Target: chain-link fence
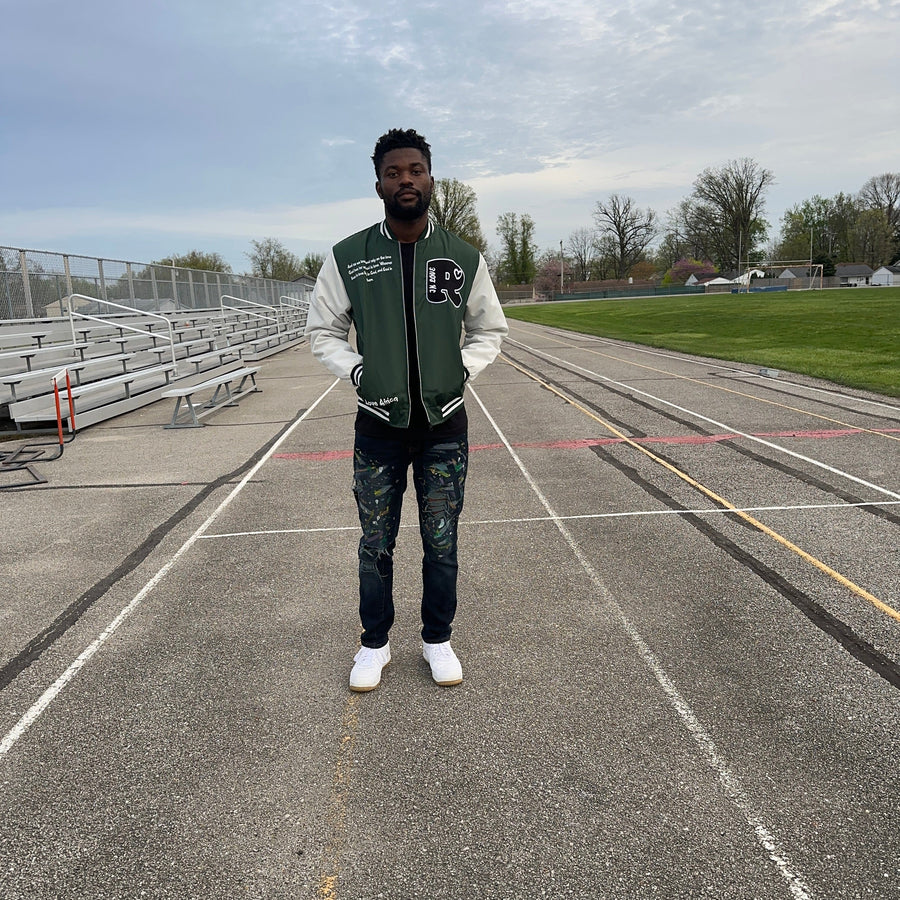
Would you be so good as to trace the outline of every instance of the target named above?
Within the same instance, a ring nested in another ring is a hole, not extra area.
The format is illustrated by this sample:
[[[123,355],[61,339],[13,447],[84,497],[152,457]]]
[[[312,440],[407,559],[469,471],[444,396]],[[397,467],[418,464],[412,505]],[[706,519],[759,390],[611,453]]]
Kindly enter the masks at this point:
[[[144,311],[155,312],[212,308],[220,306],[220,296],[227,295],[275,307],[282,296],[302,300],[311,291],[312,283],[279,281],[249,276],[189,269],[155,264],[102,259],[68,254],[0,247],[0,319],[33,319],[67,315],[67,310],[63,298],[75,293],[121,303]]]

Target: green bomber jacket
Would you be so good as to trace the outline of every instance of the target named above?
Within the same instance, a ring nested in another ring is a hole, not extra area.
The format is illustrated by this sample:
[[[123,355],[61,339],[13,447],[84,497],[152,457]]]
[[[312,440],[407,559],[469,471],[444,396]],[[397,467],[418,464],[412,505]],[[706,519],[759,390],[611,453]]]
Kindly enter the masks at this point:
[[[410,418],[410,380],[400,247],[385,221],[351,236],[335,245],[319,272],[305,328],[313,354],[336,375],[355,384],[359,408],[393,426],[407,428]],[[414,323],[422,401],[431,426],[446,420],[462,404],[465,381],[475,378],[496,356],[509,329],[482,255],[472,246],[447,230],[430,222],[414,246]],[[356,349],[349,341],[351,325],[356,329]]]

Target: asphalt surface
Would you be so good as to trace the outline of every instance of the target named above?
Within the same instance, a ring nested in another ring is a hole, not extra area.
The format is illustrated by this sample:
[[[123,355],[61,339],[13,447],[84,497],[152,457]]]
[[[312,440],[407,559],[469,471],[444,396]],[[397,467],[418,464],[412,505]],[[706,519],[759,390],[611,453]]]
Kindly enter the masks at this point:
[[[355,507],[350,489],[354,394],[317,365],[304,345],[263,361],[257,393],[207,419],[204,429],[168,430],[170,400],[79,432],[59,460],[34,463],[47,484],[1,493],[3,597],[0,607],[0,898],[27,898],[453,898],[881,898],[900,897],[900,402],[789,375],[761,378],[756,369],[622,345],[513,322],[503,357],[476,380],[467,400],[472,451],[460,543],[460,604],[453,641],[465,669],[461,686],[441,689],[431,681],[418,639],[419,557],[414,502],[406,506],[396,557],[397,620],[391,638],[394,659],[376,692],[352,695],[346,684],[357,644]]]

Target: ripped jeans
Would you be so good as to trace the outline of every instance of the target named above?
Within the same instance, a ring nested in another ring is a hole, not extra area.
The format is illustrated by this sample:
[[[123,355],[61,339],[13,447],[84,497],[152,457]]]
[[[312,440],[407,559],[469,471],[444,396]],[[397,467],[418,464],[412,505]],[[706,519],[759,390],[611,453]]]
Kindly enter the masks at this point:
[[[462,509],[468,458],[468,436],[419,441],[411,445],[404,440],[386,440],[357,433],[355,438],[353,491],[356,498],[362,532],[359,548],[359,588],[363,646],[380,647],[387,643],[389,631],[394,621],[393,586],[393,553],[400,523],[402,499],[407,486],[407,472],[411,463],[418,505],[420,533],[423,545],[421,616],[423,641],[437,644],[449,639],[457,603],[457,522]]]

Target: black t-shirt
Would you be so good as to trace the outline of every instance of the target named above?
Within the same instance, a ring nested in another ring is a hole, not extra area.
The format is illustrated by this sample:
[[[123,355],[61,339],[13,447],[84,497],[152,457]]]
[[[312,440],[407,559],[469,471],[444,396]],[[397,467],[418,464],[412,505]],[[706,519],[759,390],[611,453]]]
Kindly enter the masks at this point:
[[[466,410],[462,405],[450,418],[435,426],[430,426],[421,396],[414,311],[414,267],[415,243],[400,243],[402,270],[404,308],[406,321],[409,380],[410,422],[407,428],[394,427],[358,409],[355,425],[356,431],[371,437],[399,440],[440,437],[454,437],[466,433],[468,425]]]

